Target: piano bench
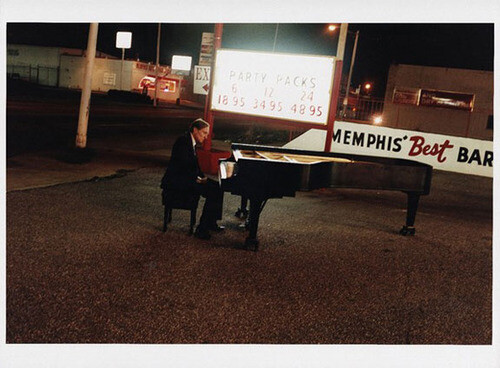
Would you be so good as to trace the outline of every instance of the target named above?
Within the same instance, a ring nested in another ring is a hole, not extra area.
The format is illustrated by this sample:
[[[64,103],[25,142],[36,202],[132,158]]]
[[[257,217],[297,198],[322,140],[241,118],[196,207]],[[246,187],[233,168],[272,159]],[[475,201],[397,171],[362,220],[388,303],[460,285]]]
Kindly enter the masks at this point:
[[[190,227],[189,234],[192,235],[194,231],[194,227],[196,222],[197,209],[200,195],[192,195],[188,197],[184,197],[178,193],[177,197],[168,196],[166,199],[165,196],[163,202],[164,208],[163,231],[166,232],[168,227],[168,223],[170,223],[172,219],[172,210],[175,209],[188,210],[191,212],[190,217]]]

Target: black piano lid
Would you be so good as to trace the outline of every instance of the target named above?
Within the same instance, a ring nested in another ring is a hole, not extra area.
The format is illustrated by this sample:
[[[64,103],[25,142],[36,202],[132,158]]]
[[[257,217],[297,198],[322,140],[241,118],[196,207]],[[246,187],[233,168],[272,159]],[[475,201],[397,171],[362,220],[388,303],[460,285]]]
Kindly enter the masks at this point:
[[[290,154],[323,157],[341,158],[356,161],[374,162],[382,164],[408,166],[416,166],[432,168],[432,166],[427,164],[411,160],[405,159],[371,156],[352,154],[348,154],[328,152],[318,151],[302,150],[271,146],[247,144],[239,143],[234,143],[230,146],[233,151],[240,150],[265,151],[269,152],[286,153]]]

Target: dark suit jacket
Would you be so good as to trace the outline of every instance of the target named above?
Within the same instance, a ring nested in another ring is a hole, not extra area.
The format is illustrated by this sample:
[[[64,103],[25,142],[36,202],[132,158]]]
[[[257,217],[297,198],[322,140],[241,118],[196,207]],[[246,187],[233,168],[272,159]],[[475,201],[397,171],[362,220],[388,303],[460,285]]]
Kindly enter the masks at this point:
[[[204,175],[201,171],[198,164],[197,158],[193,149],[191,137],[189,131],[184,135],[179,137],[174,144],[172,149],[171,158],[161,183],[161,188],[166,189],[184,192],[195,192],[196,182],[197,176],[204,177]]]

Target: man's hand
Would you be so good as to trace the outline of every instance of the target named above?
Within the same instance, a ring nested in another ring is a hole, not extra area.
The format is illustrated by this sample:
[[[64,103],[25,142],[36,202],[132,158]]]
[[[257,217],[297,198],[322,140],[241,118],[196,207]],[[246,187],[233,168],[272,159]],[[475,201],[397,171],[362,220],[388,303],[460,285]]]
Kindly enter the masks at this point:
[[[196,182],[199,184],[205,184],[207,181],[207,177],[197,177]]]

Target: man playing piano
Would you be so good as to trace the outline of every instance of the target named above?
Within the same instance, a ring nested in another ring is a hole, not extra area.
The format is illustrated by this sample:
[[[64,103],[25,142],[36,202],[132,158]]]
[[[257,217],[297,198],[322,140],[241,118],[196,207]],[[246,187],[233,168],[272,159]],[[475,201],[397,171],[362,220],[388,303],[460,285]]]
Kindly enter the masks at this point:
[[[195,232],[196,237],[206,240],[210,239],[210,231],[221,232],[224,228],[216,224],[218,220],[222,218],[222,212],[223,192],[220,188],[218,183],[207,178],[200,169],[196,155],[196,144],[202,144],[208,136],[209,132],[209,124],[202,119],[196,119],[190,124],[188,132],[184,135],[179,137],[173,145],[170,162],[162,179],[161,186],[165,194],[168,191],[173,191],[185,194],[201,195],[206,198],[199,224]]]

